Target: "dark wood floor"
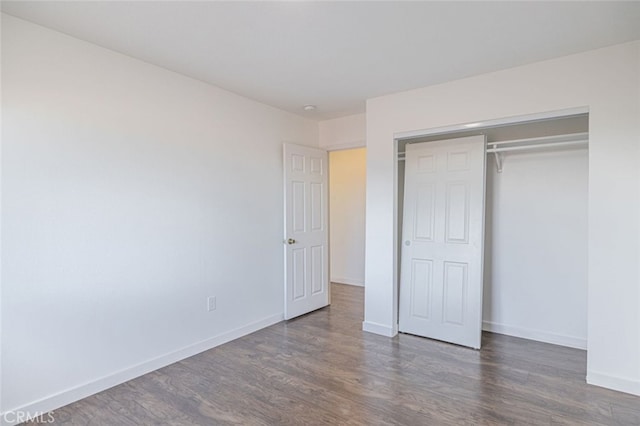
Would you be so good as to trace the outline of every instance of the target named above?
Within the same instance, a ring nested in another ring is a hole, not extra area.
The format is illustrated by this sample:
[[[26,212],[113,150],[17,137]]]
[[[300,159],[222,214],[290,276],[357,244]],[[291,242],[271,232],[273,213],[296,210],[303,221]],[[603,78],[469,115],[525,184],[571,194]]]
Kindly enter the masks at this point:
[[[586,352],[494,334],[484,334],[481,352],[407,335],[400,335],[391,339],[363,332],[361,326],[363,315],[363,288],[334,284],[330,307],[288,322],[283,322],[70,405],[55,412],[56,424],[83,425],[308,425],[319,424],[352,425],[482,425],[510,424],[525,425],[640,425],[640,397],[585,385]]]

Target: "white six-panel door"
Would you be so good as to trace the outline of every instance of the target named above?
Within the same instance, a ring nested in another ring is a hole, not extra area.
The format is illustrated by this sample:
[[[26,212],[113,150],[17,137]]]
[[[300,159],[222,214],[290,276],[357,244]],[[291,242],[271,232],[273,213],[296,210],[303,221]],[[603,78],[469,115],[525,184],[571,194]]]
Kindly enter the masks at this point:
[[[328,243],[328,183],[327,152],[319,149],[291,144],[284,144],[285,240],[285,319],[289,319],[329,305]]]
[[[406,145],[403,228],[402,235],[399,327],[400,331],[480,349],[481,342],[485,176],[485,136],[476,136],[442,141]]]

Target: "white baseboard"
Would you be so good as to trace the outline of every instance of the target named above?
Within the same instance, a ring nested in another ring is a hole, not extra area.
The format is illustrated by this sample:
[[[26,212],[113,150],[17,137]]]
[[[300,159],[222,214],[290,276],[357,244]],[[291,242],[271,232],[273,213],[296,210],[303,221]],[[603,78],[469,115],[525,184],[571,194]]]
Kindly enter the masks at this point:
[[[587,383],[593,385],[627,393],[640,396],[640,381],[636,380],[632,380],[625,378],[618,377],[598,372],[588,371],[586,379]]]
[[[341,284],[345,284],[350,285],[363,287],[364,285],[364,280],[350,278],[338,277],[332,277],[329,281]]]
[[[512,326],[487,321],[483,321],[483,330],[500,334],[548,343],[557,345],[586,350],[587,346],[587,339],[563,335],[537,330]]]
[[[80,385],[31,403],[0,413],[0,426],[10,426],[21,422],[17,421],[9,421],[17,416],[10,413],[30,413],[34,415],[54,411],[59,408],[143,375],[179,361],[249,334],[284,320],[283,314],[276,314],[229,331],[178,350],[113,373],[93,381]]]
[[[386,325],[380,324],[374,322],[364,321],[362,325],[363,332],[364,331],[388,337],[394,337],[398,332],[397,325],[390,327]]]

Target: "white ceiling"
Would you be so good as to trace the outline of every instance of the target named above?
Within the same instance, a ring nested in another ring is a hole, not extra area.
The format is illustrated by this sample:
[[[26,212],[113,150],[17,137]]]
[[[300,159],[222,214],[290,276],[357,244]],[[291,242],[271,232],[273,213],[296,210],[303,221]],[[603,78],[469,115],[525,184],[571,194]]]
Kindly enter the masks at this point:
[[[262,2],[112,1],[108,2],[86,1],[2,1],[2,11],[42,25],[289,111],[316,119],[332,118],[365,111],[365,99],[624,42],[640,39],[640,2],[481,2]],[[316,112],[303,112],[303,104],[317,104]]]

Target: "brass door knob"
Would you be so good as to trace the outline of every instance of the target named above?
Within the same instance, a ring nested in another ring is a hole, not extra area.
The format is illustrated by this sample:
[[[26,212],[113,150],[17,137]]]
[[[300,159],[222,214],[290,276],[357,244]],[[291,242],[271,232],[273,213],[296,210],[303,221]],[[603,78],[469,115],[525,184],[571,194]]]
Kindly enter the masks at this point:
[[[291,238],[290,237],[287,241],[287,244],[291,245],[296,243],[296,240]]]

